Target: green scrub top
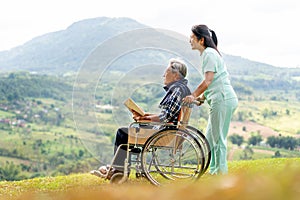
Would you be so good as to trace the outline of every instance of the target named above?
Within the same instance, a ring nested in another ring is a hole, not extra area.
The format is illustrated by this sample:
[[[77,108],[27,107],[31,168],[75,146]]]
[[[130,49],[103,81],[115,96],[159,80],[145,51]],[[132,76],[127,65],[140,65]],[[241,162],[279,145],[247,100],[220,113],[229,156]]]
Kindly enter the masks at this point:
[[[206,132],[206,136],[211,148],[210,174],[225,174],[228,172],[227,159],[227,142],[226,138],[228,133],[230,122],[232,115],[238,104],[238,100],[236,95],[230,83],[229,76],[227,71],[226,66],[222,58],[216,50],[208,47],[202,52],[201,57],[201,68],[203,76],[209,71],[214,72],[214,78],[212,82],[209,86],[204,93],[206,99],[211,108],[209,114],[208,122]]]
[[[200,57],[200,65],[202,72],[203,78],[205,75],[205,73],[209,71],[214,72],[214,78],[212,82],[209,86],[204,93],[204,95],[209,105],[216,103],[220,100],[226,100],[234,98],[237,98],[236,94],[233,89],[230,82],[229,78],[229,74],[228,74],[226,65],[224,61],[217,51],[213,48],[207,47],[202,53]]]

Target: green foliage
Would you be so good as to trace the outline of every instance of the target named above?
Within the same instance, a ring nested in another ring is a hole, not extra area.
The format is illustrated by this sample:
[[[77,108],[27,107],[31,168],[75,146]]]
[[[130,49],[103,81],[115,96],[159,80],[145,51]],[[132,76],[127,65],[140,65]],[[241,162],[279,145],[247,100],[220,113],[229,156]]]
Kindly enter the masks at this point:
[[[239,82],[238,81],[235,85],[234,83],[234,88],[237,93],[247,95],[252,95],[253,93],[253,89],[249,86],[247,86]]]
[[[273,110],[268,110],[270,109],[265,108],[262,113],[262,115],[265,119],[269,117],[272,117],[277,116],[278,112]]]
[[[274,155],[274,158],[278,158],[282,157],[282,156],[280,152],[280,151],[277,150]]]
[[[257,134],[252,134],[250,138],[248,140],[248,144],[251,145],[255,145],[253,146],[260,144],[261,141],[263,140],[261,135],[259,133]]]
[[[2,75],[1,90],[5,94],[2,98],[0,110],[0,118],[10,120],[11,124],[0,123],[0,136],[5,139],[1,141],[0,154],[0,164],[4,164],[6,160],[15,161],[14,165],[21,166],[19,174],[22,174],[23,178],[28,178],[53,175],[52,176],[88,171],[99,164],[81,142],[75,130],[72,119],[71,100],[71,84],[72,77],[67,79],[60,77],[45,75],[36,75],[21,72],[23,73],[12,73],[8,75]],[[290,121],[296,121],[291,119],[297,118],[297,104],[284,104],[285,99],[277,98],[269,105],[269,99],[273,96],[277,97],[279,92],[261,94],[242,84],[237,91],[239,96],[249,100],[240,100],[240,106],[233,119],[242,122],[249,120],[254,121],[258,121],[263,124],[269,120],[273,121],[283,116],[288,117]],[[118,104],[104,110],[96,111],[96,114],[99,118],[102,126],[100,131],[98,124],[88,124],[85,126],[86,136],[83,138],[87,140],[96,136],[97,140],[95,143],[96,148],[102,144],[99,140],[104,140],[108,141],[106,145],[109,146],[113,143],[116,126],[114,125],[113,110]],[[151,105],[156,105],[164,94],[164,92],[160,86],[153,87],[146,85],[137,89],[132,95],[145,110],[152,110]],[[98,86],[95,99],[99,105],[109,105],[116,100],[111,98],[115,85],[111,84],[104,84]],[[205,104],[200,107],[193,110],[191,123],[201,130],[205,129],[209,112],[209,108]],[[102,152],[98,153],[102,161],[111,162],[110,148],[105,147],[105,151],[101,145]],[[256,159],[258,158],[246,149],[238,159]],[[233,138],[235,144],[240,145],[244,142],[244,138]],[[281,152],[282,157],[290,155]],[[17,121],[25,123],[17,125]],[[242,129],[247,132],[246,125]],[[133,81],[128,84],[138,84]],[[119,92],[128,93],[128,90]],[[22,87],[14,87],[18,85],[22,85]],[[265,119],[263,116],[264,112],[266,115]],[[94,114],[87,112],[87,115]],[[118,78],[118,76],[110,78]],[[130,88],[130,85],[125,86]]]
[[[245,112],[244,112],[238,111],[240,112],[237,112],[238,117],[237,121],[244,121],[246,117],[244,116],[246,116]]]
[[[252,156],[254,153],[251,147],[250,146],[246,146],[243,151],[243,155],[241,156],[240,157],[241,160],[251,160],[252,158]]]
[[[2,75],[0,81],[0,100],[4,101],[8,101],[10,102],[15,101],[22,100],[28,97],[35,98],[51,98],[59,100],[66,100],[66,94],[72,90],[71,86],[65,81],[53,76],[41,75],[37,75],[31,74],[27,72],[15,72],[7,75],[9,76]]]
[[[298,146],[300,146],[299,141],[296,139],[292,137],[288,136],[281,136],[277,137],[273,136],[271,136],[267,138],[267,144],[268,144],[272,147],[284,148],[286,149],[293,150]]]
[[[244,138],[241,136],[237,134],[234,134],[228,137],[228,138],[233,144],[237,144],[239,146],[244,142]]]
[[[175,200],[187,198],[192,199],[246,199],[252,200],[263,199],[297,199],[299,194],[297,189],[299,184],[299,170],[300,158],[289,159],[283,158],[270,159],[235,161],[228,163],[229,171],[229,175],[217,176],[211,176],[204,174],[197,182],[186,184],[173,184],[159,188],[151,186],[146,179],[137,179],[133,176],[130,176],[128,182],[118,186],[110,184],[109,181],[104,180],[86,173],[82,174],[74,174],[66,176],[36,178],[25,180],[12,182],[0,181],[0,199],[70,199],[74,200],[89,199],[99,199],[99,197],[106,199],[119,199],[125,196],[131,199],[138,199],[153,200],[154,195],[159,200],[165,199],[170,197]],[[230,187],[227,186],[230,182]]]
[[[74,77],[42,75],[25,72],[15,72],[8,74],[1,74],[0,85],[0,118],[4,120],[0,124],[0,160],[1,172],[3,180],[15,180],[43,176],[68,174],[79,172],[89,171],[91,167],[99,164],[81,142],[81,138],[76,133],[72,118],[71,95]],[[299,69],[284,69],[250,61],[239,57],[224,55],[231,77],[232,83],[240,100],[239,108],[233,119],[241,122],[252,121],[293,134],[299,134],[300,130],[296,129],[298,122],[298,104],[292,105],[300,101],[299,82]],[[105,40],[113,34],[141,26],[141,25],[131,20],[109,20],[102,18],[87,22],[81,22],[70,27],[64,32],[51,34],[46,37],[40,37],[19,49],[18,52],[27,52],[22,55],[16,54],[25,60],[16,59],[1,63],[4,69],[9,62],[14,66],[10,70],[21,65],[27,69],[58,74],[68,73],[72,75],[77,71],[82,61],[98,43]],[[141,61],[145,63],[160,63],[158,57],[165,59],[167,55],[148,51],[142,56],[138,54],[132,57],[109,72],[106,82],[98,85],[95,94],[95,99],[99,105],[110,105],[116,101],[111,93],[116,89],[117,83],[127,70]],[[94,136],[101,141],[107,139],[107,147],[114,141],[115,126],[112,115],[115,108],[95,112],[103,125],[102,130],[95,124],[85,124],[86,133],[83,137],[84,140],[93,140]],[[131,94],[146,111],[152,109],[150,105],[156,105],[164,93],[161,87],[147,85],[132,91],[124,89],[124,94]],[[206,127],[209,110],[204,104],[198,109],[197,113],[193,112],[191,122],[201,130]],[[275,142],[273,147],[281,147],[291,149],[297,148],[290,138],[285,141]],[[109,147],[99,154],[103,161],[110,161]],[[241,159],[256,158],[251,153],[251,149],[245,148]],[[235,144],[240,145],[245,141],[242,137],[235,136],[229,139]],[[66,51],[60,47],[65,43],[69,44],[72,39],[72,48],[76,51]],[[200,78],[189,73],[189,83],[200,83]],[[142,82],[136,82],[134,76],[124,88],[129,88],[133,85],[141,85]],[[251,137],[248,142],[254,145],[258,143],[259,138]],[[57,188],[62,187],[63,184],[55,183],[49,187]],[[81,37],[82,32],[88,33],[87,37]],[[95,141],[95,146],[99,147],[102,143]],[[280,103],[275,107],[270,107],[270,99],[273,105]],[[158,75],[151,71],[147,76]],[[42,45],[35,46],[34,44],[46,44],[47,48]],[[286,156],[281,150],[280,156]],[[246,126],[243,126],[243,131],[247,131]],[[95,30],[99,25],[102,29]],[[280,123],[284,128],[278,127]],[[287,129],[286,126],[295,128]],[[290,103],[284,106],[284,102]],[[245,103],[243,108],[241,102]],[[284,120],[278,122],[279,118]],[[114,22],[111,25],[108,21]],[[38,188],[43,187],[37,184]],[[111,79],[116,81],[111,83]],[[80,30],[80,34],[76,31]],[[291,125],[293,121],[295,125]]]
[[[25,178],[25,177],[20,174],[21,172],[21,167],[17,165],[16,165],[12,162],[6,162],[6,163],[3,168],[0,165],[0,181],[7,180],[5,181],[10,181],[21,180]]]

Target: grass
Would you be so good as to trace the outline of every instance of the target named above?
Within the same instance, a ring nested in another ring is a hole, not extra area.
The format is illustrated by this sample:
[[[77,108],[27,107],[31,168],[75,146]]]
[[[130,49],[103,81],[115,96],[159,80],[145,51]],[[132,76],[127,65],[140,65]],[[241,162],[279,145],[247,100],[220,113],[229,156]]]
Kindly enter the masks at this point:
[[[15,116],[15,114],[8,112],[0,110],[0,118],[7,118]]]
[[[252,151],[253,149],[253,154],[247,156],[251,156],[253,161],[254,160],[263,159],[272,158],[274,157],[276,152],[278,151],[280,154],[282,158],[295,158],[300,157],[300,151],[296,149],[297,150],[289,150],[281,148],[275,148],[259,146],[251,146]],[[233,145],[230,141],[228,144],[228,152],[232,153],[231,152],[233,148],[233,150],[232,157],[228,157],[228,159],[236,161],[241,160],[241,157],[244,156],[244,148],[242,147],[238,147],[237,145]]]
[[[278,151],[279,151],[282,156],[291,157],[300,157],[300,151],[296,149],[297,150],[293,150],[293,151],[281,148],[275,148],[267,147],[255,146],[254,150],[255,149],[261,150],[265,150],[273,152],[273,156],[277,150]]]
[[[144,199],[142,200],[155,199],[171,199],[175,200],[180,199],[187,199],[191,200],[196,199],[259,199],[287,199],[289,200],[298,199],[300,192],[300,171],[298,170],[300,165],[300,158],[293,158],[285,159],[281,158],[279,159],[264,159],[252,161],[235,161],[229,162],[229,174],[220,176],[211,176],[204,174],[199,181],[188,184],[176,184],[160,187],[154,187],[147,182],[149,181],[137,179],[130,177],[127,183],[120,185],[111,185],[109,182],[89,174],[77,174],[66,176],[39,178],[13,182],[0,182],[0,199],[29,199],[33,200],[54,199],[70,199],[74,200],[85,199]]]
[[[253,121],[257,123],[271,128],[283,134],[294,135],[298,132],[299,128],[298,124],[298,120],[300,116],[300,103],[297,101],[292,102],[280,101],[254,101],[249,103],[248,101],[240,101],[236,114],[240,112],[248,113],[247,120]],[[265,119],[262,114],[266,112],[269,112]],[[251,117],[250,115],[251,112]]]
[[[248,199],[264,199],[262,193],[270,190],[265,199],[292,199],[294,194],[299,194],[299,189],[296,189],[300,184],[294,177],[300,179],[297,169],[300,165],[300,160],[296,158],[268,159],[264,158],[273,156],[269,154],[263,154],[254,152],[253,158],[263,160],[245,161],[235,161],[229,162],[229,176],[211,177],[205,175],[199,181],[187,188],[183,185],[173,185],[169,187],[157,188],[150,186],[147,181],[140,181],[134,178],[130,179],[127,184],[115,187],[110,185],[108,182],[88,174],[76,174],[72,175],[30,179],[16,182],[0,182],[0,199],[86,199],[87,195],[91,199],[119,199],[125,196],[128,199],[182,199],[186,198],[184,195],[190,194],[189,199],[246,199],[246,194]],[[30,124],[32,132],[28,135],[23,134],[23,129],[0,130],[0,136],[4,138],[0,142],[0,146],[12,152],[15,148],[21,154],[30,155],[30,161],[2,156],[0,158],[0,163],[3,164],[7,161],[12,161],[17,164],[30,162],[34,164],[39,160],[47,160],[47,157],[42,157],[37,151],[42,149],[38,147],[36,152],[31,149],[36,140],[41,139],[45,145],[44,150],[50,149],[48,157],[54,155],[58,152],[65,152],[66,154],[72,151],[77,152],[85,147],[80,143],[76,143],[77,140],[68,138],[65,136],[83,137],[88,140],[100,142],[106,141],[107,143],[111,142],[109,134],[114,135],[116,128],[116,123],[113,119],[111,114],[107,113],[96,113],[96,117],[100,121],[98,126],[88,121],[86,127],[90,130],[98,132],[104,131],[100,136],[85,130],[79,133],[74,128],[72,119],[67,118],[63,125],[59,127],[40,124]],[[251,114],[250,118],[257,123],[268,126],[281,133],[291,135],[296,135],[298,126],[300,102],[291,103],[287,102],[265,101],[252,102],[240,101],[239,110],[243,111]],[[199,114],[195,118],[191,119],[191,124],[196,124],[201,129],[206,128],[206,120],[202,117],[199,123]],[[264,119],[261,114],[265,109],[277,112],[277,116],[269,116]],[[15,115],[4,111],[0,111],[0,115],[4,118]],[[291,153],[280,149],[280,153],[284,156],[291,156]],[[56,102],[50,100],[42,104],[56,104]],[[240,152],[237,151],[235,159],[239,159]],[[48,168],[46,174],[51,174]],[[285,113],[288,108],[289,114]],[[286,194],[286,198],[282,196]],[[275,149],[270,150],[275,152]]]

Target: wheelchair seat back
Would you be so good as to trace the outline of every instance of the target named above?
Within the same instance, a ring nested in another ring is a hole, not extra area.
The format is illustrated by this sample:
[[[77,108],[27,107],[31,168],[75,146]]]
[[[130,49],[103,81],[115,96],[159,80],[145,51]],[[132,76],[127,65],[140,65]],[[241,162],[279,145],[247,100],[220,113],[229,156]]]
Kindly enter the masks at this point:
[[[190,117],[192,109],[193,104],[189,104],[183,103],[185,104],[182,104],[180,112],[178,119],[178,123],[177,127],[180,129],[186,129],[186,127],[188,124]]]
[[[147,140],[154,134],[161,130],[167,126],[171,126],[173,127],[176,125],[170,125],[158,123],[149,122],[147,123],[134,122],[129,126],[128,139],[128,144],[140,145],[144,145]],[[183,104],[181,108],[180,113],[178,119],[177,128],[182,130],[186,129],[190,116],[192,108],[192,104]],[[159,146],[174,146],[174,142],[178,144],[178,140],[177,136],[173,135],[169,135],[163,138],[165,139],[156,144]]]

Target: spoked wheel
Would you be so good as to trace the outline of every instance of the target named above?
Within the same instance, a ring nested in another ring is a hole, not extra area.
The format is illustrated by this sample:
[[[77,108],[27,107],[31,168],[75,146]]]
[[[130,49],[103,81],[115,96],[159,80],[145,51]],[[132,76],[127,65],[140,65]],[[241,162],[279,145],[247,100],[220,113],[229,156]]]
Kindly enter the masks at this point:
[[[210,146],[208,141],[204,135],[201,131],[191,126],[187,126],[186,128],[189,133],[194,134],[195,138],[196,137],[200,144],[204,152],[205,159],[205,163],[206,162],[204,166],[203,173],[205,173],[209,166],[211,158],[211,151]]]
[[[155,185],[159,185],[166,184],[176,181],[183,180],[195,180],[199,178],[202,174],[204,167],[205,162],[205,158],[203,150],[200,144],[197,140],[195,136],[187,131],[178,129],[174,127],[164,129],[158,132],[148,139],[146,142],[142,152],[142,167],[145,174],[149,181]]]

